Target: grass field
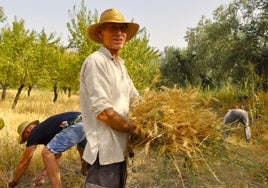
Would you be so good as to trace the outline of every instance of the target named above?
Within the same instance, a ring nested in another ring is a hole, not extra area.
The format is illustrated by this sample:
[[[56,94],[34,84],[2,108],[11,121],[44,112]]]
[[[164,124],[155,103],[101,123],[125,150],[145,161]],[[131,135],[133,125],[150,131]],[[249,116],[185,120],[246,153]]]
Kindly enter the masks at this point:
[[[153,120],[149,118],[159,118],[153,121],[163,128],[165,124],[171,125],[175,118],[184,119],[179,123],[184,124],[191,120],[191,124],[180,129],[180,133],[192,129],[191,133],[180,134],[178,144],[174,142],[178,139],[174,137],[175,132],[163,133],[159,126],[157,131],[145,130],[149,134],[155,134],[149,142],[142,144],[136,144],[134,149],[134,157],[130,158],[129,161],[127,188],[152,188],[199,187],[268,187],[268,93],[263,93],[258,95],[258,101],[254,100],[250,100],[245,103],[236,103],[229,98],[227,93],[210,94],[197,92],[199,108],[184,108],[183,105],[191,105],[196,107],[196,103],[191,103],[195,95],[186,94],[180,91],[181,95],[190,97],[186,100],[182,100],[176,105],[182,105],[179,110],[174,110],[175,106],[165,104],[156,106],[150,106],[156,111],[143,111],[140,117],[146,119],[146,123]],[[11,109],[13,100],[15,95],[15,91],[8,91],[6,101],[0,101],[0,115],[4,120],[6,125],[0,132],[0,187],[6,187],[6,183],[12,179],[17,165],[21,158],[25,146],[17,144],[17,127],[21,122],[26,120],[30,121],[36,119],[43,120],[49,116],[62,112],[76,110],[80,111],[78,95],[74,95],[69,98],[66,94],[60,93],[57,103],[53,103],[53,94],[50,92],[43,92],[34,90],[29,98],[24,91],[15,109]],[[223,130],[220,123],[227,108],[236,107],[246,107],[252,114],[251,118],[252,139],[251,143],[245,143],[243,132],[243,128],[240,126],[232,128],[232,135],[227,140],[223,141],[220,137]],[[80,170],[80,161],[76,149],[72,148],[63,154],[60,164],[64,188],[71,188],[82,187],[85,179],[85,177],[76,172]],[[41,159],[40,152],[43,146],[39,146],[28,169],[21,179],[17,187],[21,188],[32,187],[32,180],[39,175],[40,170],[44,167]],[[158,101],[172,101],[172,95],[165,95],[149,91],[147,92],[155,97],[149,96],[146,104],[150,109],[149,105],[162,104]],[[208,110],[213,114],[208,118],[213,118],[213,125],[216,129],[210,129],[208,124],[203,130],[203,123],[208,117],[201,113]],[[165,112],[159,113],[160,110],[169,112],[169,118],[164,119]],[[40,187],[51,187],[49,182]],[[192,117],[187,113],[190,109],[193,115]],[[136,111],[136,116],[142,112]],[[201,136],[202,143],[198,143]],[[194,139],[197,134],[198,140]],[[177,115],[182,113],[182,117]],[[169,110],[163,110],[167,108],[167,105]],[[158,128],[154,125],[154,129]],[[153,115],[158,114],[157,117]]]

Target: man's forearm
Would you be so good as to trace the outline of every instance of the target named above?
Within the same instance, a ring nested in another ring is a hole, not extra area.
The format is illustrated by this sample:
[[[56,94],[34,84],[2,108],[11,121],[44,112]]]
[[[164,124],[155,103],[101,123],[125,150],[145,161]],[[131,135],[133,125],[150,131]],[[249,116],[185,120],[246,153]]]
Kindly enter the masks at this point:
[[[33,146],[26,147],[26,149],[24,153],[23,157],[19,163],[14,176],[13,180],[10,183],[9,181],[9,185],[15,183],[16,185],[19,181],[21,177],[24,173],[28,167],[31,161],[31,159],[35,150],[36,146],[37,145],[31,145]],[[10,187],[12,187],[11,185]]]
[[[21,177],[28,166],[18,166],[18,169],[17,167],[15,175],[12,181],[8,182],[8,187],[15,187],[18,183]]]
[[[16,171],[15,175],[13,179],[14,182],[18,183],[21,177],[24,173],[26,170],[28,166],[28,164],[26,165],[22,165],[18,166],[17,170]]]
[[[111,108],[107,109],[106,109],[101,113],[99,114],[97,118],[101,121],[105,123],[105,124],[118,131],[125,132],[125,133],[134,134],[136,127],[136,126],[124,118],[114,110]]]

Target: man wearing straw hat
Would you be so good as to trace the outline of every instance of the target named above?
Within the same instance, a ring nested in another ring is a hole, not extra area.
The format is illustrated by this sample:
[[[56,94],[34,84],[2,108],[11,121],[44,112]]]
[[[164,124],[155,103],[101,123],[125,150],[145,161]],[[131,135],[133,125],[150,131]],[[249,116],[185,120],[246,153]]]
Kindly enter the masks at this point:
[[[129,136],[135,133],[136,126],[128,120],[129,103],[131,99],[139,96],[138,92],[129,76],[123,60],[119,56],[119,51],[123,48],[124,44],[135,36],[139,29],[139,24],[126,21],[122,13],[115,8],[106,10],[101,14],[99,22],[88,27],[88,35],[91,40],[102,45],[99,50],[88,56],[83,63],[80,74],[80,99],[85,133],[88,141],[84,152],[83,157],[89,164],[88,173],[85,184],[85,188],[107,187],[114,188],[121,188],[125,186],[126,178],[126,161]]]
[[[26,142],[26,148],[23,156],[16,170],[15,175],[12,181],[8,182],[8,187],[15,187],[26,170],[30,163],[37,146],[42,144],[46,146],[43,150],[42,153],[43,160],[45,164],[45,168],[42,172],[42,175],[34,181],[34,186],[38,186],[43,184],[47,175],[48,174],[53,188],[58,188],[62,187],[61,182],[60,174],[60,170],[58,164],[58,160],[60,157],[62,152],[70,148],[75,145],[77,145],[77,149],[82,159],[82,154],[86,143],[86,139],[85,136],[80,112],[66,112],[54,115],[41,122],[37,120],[30,122],[25,121],[18,126],[18,135],[19,133],[18,143],[22,144]],[[82,160],[82,164],[81,173],[87,173],[87,166],[86,161]]]

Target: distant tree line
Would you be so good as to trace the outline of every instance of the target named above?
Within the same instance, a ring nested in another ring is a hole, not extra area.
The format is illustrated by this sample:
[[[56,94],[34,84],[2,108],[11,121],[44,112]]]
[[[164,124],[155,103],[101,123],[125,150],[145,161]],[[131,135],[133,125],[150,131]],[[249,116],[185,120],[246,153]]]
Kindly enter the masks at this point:
[[[216,9],[213,14],[213,19],[202,18],[196,27],[188,29],[185,38],[188,43],[187,49],[182,49],[171,47],[166,47],[164,55],[162,59],[160,67],[163,78],[161,84],[165,84],[170,85],[177,84],[181,86],[192,85],[199,86],[204,89],[216,89],[231,84],[243,91],[248,92],[258,90],[268,90],[268,1],[258,0],[238,0],[233,2],[226,6],[221,6]]]
[[[224,87],[229,83],[246,92],[254,90],[268,90],[268,2],[261,0],[235,0],[228,5],[219,7],[214,11],[212,19],[202,17],[197,26],[187,30],[185,38],[188,44],[186,48],[176,48],[168,45],[162,53],[156,48],[149,46],[149,36],[145,28],[141,28],[137,36],[126,44],[120,55],[125,59],[127,68],[137,87],[141,92],[147,87],[157,87],[162,85],[171,86],[175,84],[181,87],[191,86],[200,87],[204,89],[216,89]],[[22,90],[27,87],[29,97],[33,88],[52,90],[54,94],[53,102],[57,102],[58,91],[63,89],[70,97],[73,92],[77,92],[79,87],[79,74],[82,63],[89,54],[98,49],[99,45],[89,40],[87,36],[87,27],[97,21],[99,16],[97,10],[93,12],[87,9],[82,0],[79,10],[75,5],[69,12],[70,20],[66,25],[69,32],[68,46],[63,45],[60,38],[54,33],[48,34],[43,30],[39,33],[33,30],[26,29],[24,20],[15,19],[11,24],[6,23],[6,18],[3,7],[0,7],[0,22],[1,26],[0,37],[0,84],[2,88],[1,100],[5,100],[7,89],[16,89],[17,93],[12,107],[15,108]]]
[[[28,88],[28,95],[30,96],[31,90],[35,87],[39,89],[53,90],[54,94],[53,102],[57,101],[59,89],[64,89],[71,97],[71,92],[78,91],[79,85],[79,75],[81,66],[85,58],[91,53],[99,48],[99,45],[89,40],[87,36],[87,27],[98,19],[98,15],[97,10],[93,13],[85,8],[84,0],[81,3],[81,9],[77,10],[75,6],[69,12],[71,20],[67,23],[67,27],[70,33],[69,42],[68,46],[62,46],[60,37],[56,37],[55,33],[48,34],[43,30],[39,33],[33,30],[26,29],[24,20],[19,20],[15,18],[11,25],[5,23],[5,17],[3,8],[0,9],[0,20],[2,25],[0,33],[0,84],[2,88],[2,92],[1,99],[5,101],[7,89],[18,89],[12,107],[14,108],[19,100],[20,94],[25,87]],[[141,90],[151,83],[155,75],[159,73],[159,68],[155,63],[159,56],[159,52],[148,45],[149,40],[145,28],[142,28],[134,39],[127,43],[122,53],[128,67],[130,67],[130,72],[138,87]]]

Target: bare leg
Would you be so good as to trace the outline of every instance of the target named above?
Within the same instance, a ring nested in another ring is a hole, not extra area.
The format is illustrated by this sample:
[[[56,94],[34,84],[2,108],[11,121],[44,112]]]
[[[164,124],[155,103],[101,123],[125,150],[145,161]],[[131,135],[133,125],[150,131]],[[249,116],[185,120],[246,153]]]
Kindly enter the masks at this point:
[[[87,163],[82,157],[84,150],[84,148],[82,148],[78,146],[77,145],[77,149],[79,153],[81,162],[81,172],[83,175],[87,175]]]
[[[62,185],[60,171],[58,161],[59,157],[60,159],[61,154],[55,154],[53,153],[45,147],[42,151],[42,156],[47,172],[49,178],[51,182],[53,188],[62,188]]]

